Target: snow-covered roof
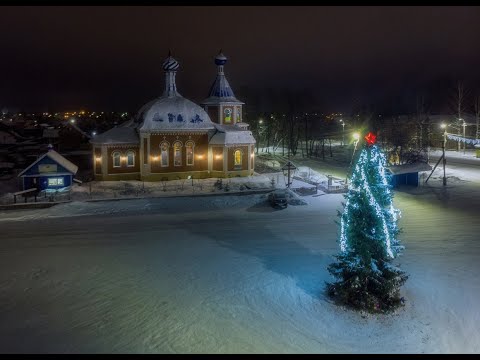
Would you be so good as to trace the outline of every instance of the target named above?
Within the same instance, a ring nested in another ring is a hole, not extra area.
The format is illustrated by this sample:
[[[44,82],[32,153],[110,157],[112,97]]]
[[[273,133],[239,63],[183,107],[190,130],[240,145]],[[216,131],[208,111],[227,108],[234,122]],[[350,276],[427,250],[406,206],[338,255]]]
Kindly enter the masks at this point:
[[[51,150],[46,153],[40,157],[29,166],[20,173],[18,175],[19,178],[22,175],[33,166],[40,161],[45,157],[49,157],[57,163],[66,169],[73,174],[75,174],[78,170],[78,166],[74,164],[54,150]]]
[[[226,125],[214,124],[217,131],[212,137],[209,142],[209,144],[214,145],[224,145],[247,144],[255,144],[256,142],[255,138],[253,137],[252,132],[247,130],[243,130],[235,125]]]
[[[206,130],[214,128],[213,124],[205,110],[198,105],[178,94],[174,96],[163,96],[147,104],[140,110],[137,122],[141,131],[172,130]]]
[[[105,132],[94,137],[90,141],[90,143],[95,144],[135,144],[139,143],[139,137],[137,133],[135,128],[131,127],[115,127]]]
[[[410,164],[394,165],[387,167],[393,175],[397,175],[409,173],[425,171],[429,171],[433,169],[432,168],[429,164],[422,162],[418,162],[416,163]]]

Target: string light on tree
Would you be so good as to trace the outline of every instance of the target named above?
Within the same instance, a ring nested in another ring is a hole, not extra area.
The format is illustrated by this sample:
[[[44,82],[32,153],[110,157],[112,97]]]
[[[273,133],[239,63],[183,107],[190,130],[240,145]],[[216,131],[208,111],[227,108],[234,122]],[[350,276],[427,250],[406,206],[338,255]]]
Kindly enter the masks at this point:
[[[337,282],[327,284],[328,293],[339,303],[350,306],[356,309],[374,312],[382,312],[392,310],[402,304],[399,294],[399,288],[407,280],[407,275],[401,270],[392,265],[391,261],[397,257],[403,248],[397,238],[399,231],[397,224],[401,211],[394,209],[392,195],[385,170],[386,158],[376,144],[376,135],[370,132],[364,137],[365,145],[356,163],[347,194],[343,213],[338,213],[341,219],[339,243],[341,252],[336,257],[339,262],[329,265],[329,272],[337,278]]]

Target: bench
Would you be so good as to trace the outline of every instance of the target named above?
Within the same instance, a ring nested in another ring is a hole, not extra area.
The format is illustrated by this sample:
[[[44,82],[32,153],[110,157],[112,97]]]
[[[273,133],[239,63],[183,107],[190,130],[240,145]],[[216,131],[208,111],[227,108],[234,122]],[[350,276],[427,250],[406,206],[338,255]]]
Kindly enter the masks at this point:
[[[28,194],[34,193],[35,202],[37,202],[37,188],[31,188],[26,190],[25,190],[14,193],[14,203],[16,203],[16,200],[17,196],[23,195],[25,199],[25,203],[27,203],[27,198]]]

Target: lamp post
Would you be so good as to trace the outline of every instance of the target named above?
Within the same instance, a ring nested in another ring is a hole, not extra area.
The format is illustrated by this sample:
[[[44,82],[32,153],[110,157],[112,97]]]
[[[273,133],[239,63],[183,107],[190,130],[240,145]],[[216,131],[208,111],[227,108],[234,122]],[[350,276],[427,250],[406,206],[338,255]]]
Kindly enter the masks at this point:
[[[465,130],[467,125],[464,119],[459,119],[463,121],[463,125],[462,123],[463,129],[463,153],[465,156],[465,148],[466,142],[465,140],[466,132]]]
[[[356,131],[353,135],[354,141],[354,148],[350,164],[350,166],[352,166],[354,155],[356,151],[357,146],[360,138],[360,134],[357,132]]]
[[[340,118],[340,122],[342,126],[342,146],[344,146],[344,133],[345,123],[342,118],[341,120]]]
[[[358,143],[360,138],[360,134],[358,132],[354,132],[352,136],[354,140],[354,148],[351,159],[350,163],[346,176],[346,186],[348,183],[348,176],[352,166],[354,157]]]
[[[443,185],[446,186],[446,161],[445,152],[447,137],[447,130],[446,132],[447,125],[443,123],[442,122],[441,127],[443,130],[444,128],[443,137],[442,149],[443,167]]]

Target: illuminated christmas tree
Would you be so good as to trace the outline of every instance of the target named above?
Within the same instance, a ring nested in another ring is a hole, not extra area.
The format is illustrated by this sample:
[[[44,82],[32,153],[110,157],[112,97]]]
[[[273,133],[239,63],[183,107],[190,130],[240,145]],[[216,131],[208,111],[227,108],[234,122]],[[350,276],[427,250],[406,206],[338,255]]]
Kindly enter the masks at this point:
[[[392,195],[385,170],[386,160],[384,155],[375,143],[376,139],[375,134],[369,133],[365,138],[366,142],[355,166],[345,199],[343,214],[339,212],[340,222],[340,234],[339,241],[341,253],[336,256],[337,262],[329,265],[328,269],[337,281],[333,283],[327,283],[327,293],[337,303],[359,310],[365,310],[369,312],[387,312],[395,309],[403,304],[403,300],[400,296],[399,290],[408,277],[402,270],[391,263],[398,256],[403,248],[396,237],[399,233],[397,222],[401,212],[393,207]]]

